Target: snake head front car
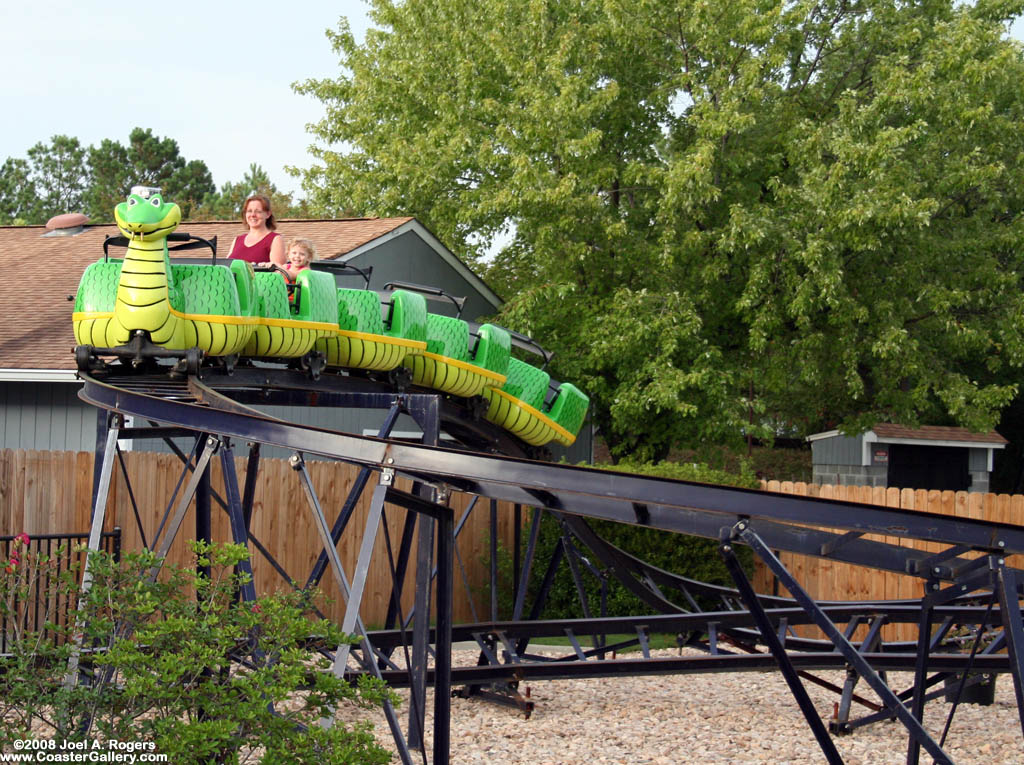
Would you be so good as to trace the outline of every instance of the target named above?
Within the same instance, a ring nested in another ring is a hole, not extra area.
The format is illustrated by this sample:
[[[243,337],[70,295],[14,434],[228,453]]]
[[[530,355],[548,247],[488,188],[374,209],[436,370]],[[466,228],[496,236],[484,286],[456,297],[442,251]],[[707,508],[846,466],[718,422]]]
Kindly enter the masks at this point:
[[[115,207],[115,218],[118,228],[124,236],[132,240],[152,241],[164,238],[176,228],[181,219],[181,211],[177,204],[163,201],[158,189],[143,187],[133,187],[126,200]]]

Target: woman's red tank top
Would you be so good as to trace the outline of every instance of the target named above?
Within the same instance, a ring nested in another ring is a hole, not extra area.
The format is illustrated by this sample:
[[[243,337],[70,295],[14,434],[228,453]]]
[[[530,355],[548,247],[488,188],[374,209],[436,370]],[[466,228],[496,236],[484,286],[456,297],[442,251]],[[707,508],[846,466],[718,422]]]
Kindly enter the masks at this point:
[[[230,253],[228,257],[247,261],[251,263],[264,263],[270,261],[270,250],[275,237],[281,236],[276,232],[272,231],[251,247],[245,245],[245,235],[236,236]]]

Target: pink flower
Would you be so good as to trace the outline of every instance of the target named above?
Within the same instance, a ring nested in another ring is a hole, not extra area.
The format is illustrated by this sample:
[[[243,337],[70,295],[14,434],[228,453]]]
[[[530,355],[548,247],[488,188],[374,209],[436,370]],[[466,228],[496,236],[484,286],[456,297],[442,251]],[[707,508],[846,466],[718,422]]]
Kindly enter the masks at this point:
[[[260,605],[258,604],[253,604],[250,609],[252,613],[261,613],[262,609]]]
[[[20,543],[26,546],[30,541],[30,537],[26,533],[22,532],[15,537],[15,541]]]

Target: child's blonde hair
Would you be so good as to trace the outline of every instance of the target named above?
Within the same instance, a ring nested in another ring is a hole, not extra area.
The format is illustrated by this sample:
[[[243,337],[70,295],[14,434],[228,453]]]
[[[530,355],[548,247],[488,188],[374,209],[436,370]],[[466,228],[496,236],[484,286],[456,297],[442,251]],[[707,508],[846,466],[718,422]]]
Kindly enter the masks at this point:
[[[306,251],[310,259],[313,260],[316,258],[316,248],[312,241],[306,238],[294,238],[289,241],[287,248],[289,254],[292,248],[297,246]]]

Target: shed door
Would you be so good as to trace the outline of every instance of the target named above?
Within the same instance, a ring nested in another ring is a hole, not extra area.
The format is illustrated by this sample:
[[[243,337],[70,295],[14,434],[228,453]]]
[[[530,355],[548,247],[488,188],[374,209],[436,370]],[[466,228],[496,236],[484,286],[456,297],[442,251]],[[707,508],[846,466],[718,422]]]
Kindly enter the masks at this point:
[[[969,490],[970,480],[968,465],[968,447],[925,446],[898,444],[890,444],[889,451],[888,485],[902,488],[965,491]]]

